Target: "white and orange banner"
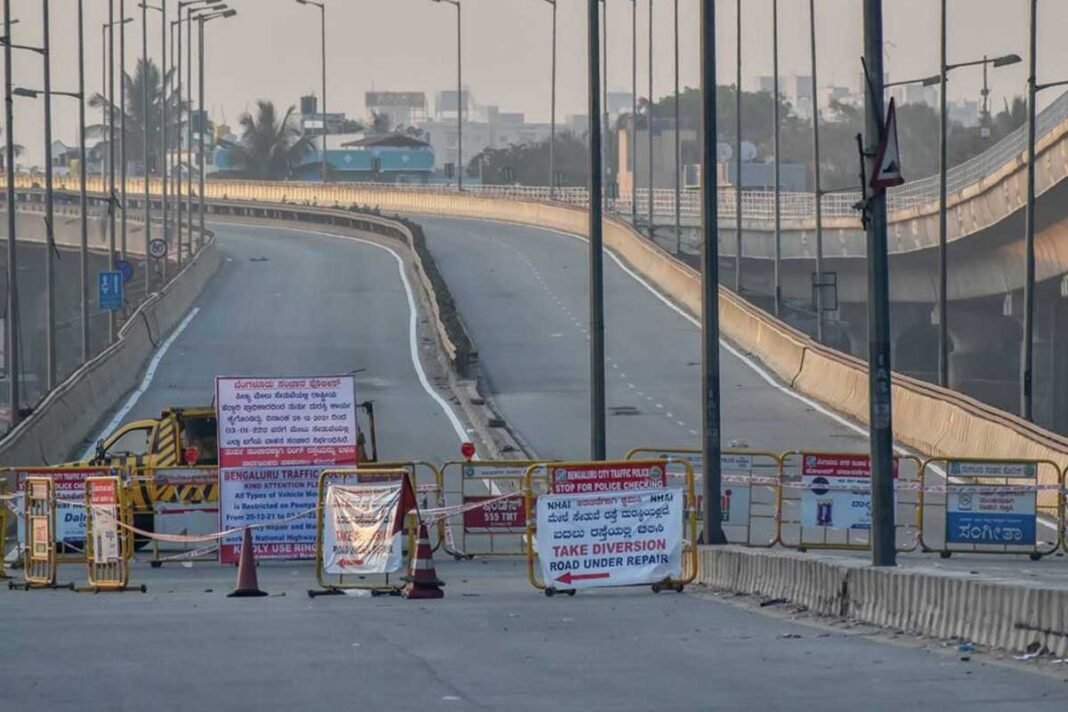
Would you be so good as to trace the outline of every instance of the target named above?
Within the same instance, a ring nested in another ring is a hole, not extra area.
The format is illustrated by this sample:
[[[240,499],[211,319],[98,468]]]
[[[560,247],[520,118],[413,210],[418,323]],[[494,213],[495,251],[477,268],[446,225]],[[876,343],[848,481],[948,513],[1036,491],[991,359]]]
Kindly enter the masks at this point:
[[[398,479],[394,482],[329,486],[326,493],[323,516],[322,547],[324,573],[339,575],[393,573],[403,566],[403,524],[406,508],[402,506],[406,481]]]

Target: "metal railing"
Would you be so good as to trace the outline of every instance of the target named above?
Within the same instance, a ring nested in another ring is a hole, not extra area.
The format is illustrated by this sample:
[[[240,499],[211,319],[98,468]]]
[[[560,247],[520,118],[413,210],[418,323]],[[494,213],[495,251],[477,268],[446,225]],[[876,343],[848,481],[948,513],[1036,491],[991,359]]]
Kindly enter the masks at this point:
[[[980,183],[1006,166],[1024,166],[1027,143],[1027,128],[1024,124],[984,152],[950,169],[947,178],[947,193],[953,194]],[[583,187],[557,187],[554,197],[548,186],[468,185],[463,189],[471,194],[525,201],[562,203],[581,207],[588,204],[588,190]],[[939,177],[932,175],[888,190],[889,212],[912,209],[937,203],[939,196]],[[780,192],[780,215],[784,221],[807,221],[815,218],[815,194],[806,192]],[[774,191],[745,191],[741,194],[744,219],[758,221],[773,221],[775,213]],[[1039,114],[1036,134],[1039,140],[1057,130],[1064,131],[1068,116],[1068,93],[1063,93]],[[859,191],[825,193],[821,198],[824,217],[832,219],[856,219],[855,205],[861,198]],[[675,198],[673,189],[653,189],[652,194],[654,219],[670,223],[674,222]],[[435,184],[357,183],[352,186],[361,188],[436,193],[452,192],[456,189],[450,185]],[[700,196],[698,190],[684,190],[680,197],[680,212],[686,224],[695,225],[700,218]],[[719,220],[729,222],[736,219],[736,201],[733,186],[719,190]],[[619,196],[605,199],[606,210],[624,218],[631,214],[631,196],[629,191],[622,191]],[[641,221],[648,213],[650,191],[642,187],[636,191],[637,212]]]

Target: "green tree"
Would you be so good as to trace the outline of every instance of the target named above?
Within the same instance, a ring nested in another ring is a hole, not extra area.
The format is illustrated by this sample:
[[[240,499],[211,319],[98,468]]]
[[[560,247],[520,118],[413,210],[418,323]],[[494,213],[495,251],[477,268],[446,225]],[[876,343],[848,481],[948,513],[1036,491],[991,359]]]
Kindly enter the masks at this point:
[[[513,144],[506,148],[485,150],[473,158],[468,165],[468,174],[478,176],[480,171],[485,184],[548,185],[550,158],[550,139],[538,142],[527,144]],[[585,141],[567,130],[556,135],[555,169],[559,177],[559,185],[563,187],[586,186],[588,164],[586,158]]]
[[[179,106],[176,93],[165,93],[164,87],[170,85],[171,72],[161,74],[158,66],[151,60],[145,62],[138,60],[134,74],[124,74],[120,89],[125,95],[126,158],[129,163],[144,163],[144,125],[148,125],[148,164],[150,172],[159,172],[162,114],[162,107],[166,101],[168,141],[171,146],[178,146],[179,129],[184,127],[183,119],[188,106],[184,101]],[[120,110],[121,105],[111,105],[103,95],[96,94],[89,99],[90,107],[108,112],[113,122],[117,144],[121,144],[122,114]],[[90,137],[101,139],[105,148],[110,133],[103,123],[87,126],[87,132]],[[144,110],[143,97],[148,94],[148,108],[147,119]]]
[[[288,178],[301,159],[313,150],[312,137],[300,132],[294,107],[290,106],[280,118],[272,101],[260,99],[257,103],[255,116],[247,112],[238,119],[243,134],[231,150],[231,160],[246,177],[259,180],[275,180]]]

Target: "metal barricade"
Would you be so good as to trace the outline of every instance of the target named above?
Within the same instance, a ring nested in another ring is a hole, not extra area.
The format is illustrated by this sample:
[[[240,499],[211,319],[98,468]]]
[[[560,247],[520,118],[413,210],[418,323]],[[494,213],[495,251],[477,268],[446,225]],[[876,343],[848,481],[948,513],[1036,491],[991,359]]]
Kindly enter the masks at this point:
[[[128,489],[118,476],[87,477],[85,491],[86,523],[86,559],[88,575],[88,589],[94,592],[127,590],[129,582],[129,563],[134,549],[133,532],[128,528],[132,523],[132,510],[129,502]],[[138,589],[144,593],[147,588],[142,584]]]
[[[488,506],[469,509],[446,520],[446,536],[454,523],[459,526],[461,534],[458,548],[446,545],[446,552],[457,558],[472,558],[476,556],[520,556],[525,554],[526,509],[522,495],[524,478],[528,467],[545,464],[534,461],[507,460],[451,461],[444,464],[441,469],[446,495],[446,504],[467,506],[489,501]],[[510,493],[516,496],[501,499]]]
[[[47,477],[53,481],[53,494],[56,501],[52,532],[57,548],[57,563],[85,563],[84,538],[85,514],[83,505],[85,494],[85,482],[89,477],[113,475],[117,471],[110,467],[20,467],[15,469],[19,491],[24,490],[24,482],[30,477]]]
[[[325,569],[325,560],[323,547],[325,504],[329,487],[333,485],[347,485],[394,481],[405,477],[415,493],[414,477],[407,467],[380,466],[377,462],[375,467],[361,467],[357,469],[328,469],[319,474],[316,516],[316,553],[315,557],[316,577],[320,590],[309,590],[308,595],[313,598],[322,595],[338,595],[347,590],[361,589],[370,591],[371,595],[399,595],[401,587],[390,580],[391,573],[370,579],[365,575],[347,577],[341,574],[332,579]],[[419,525],[409,511],[404,519],[407,536],[407,549],[409,561],[415,554],[415,539]]]
[[[866,453],[790,451],[780,455],[781,468],[778,541],[782,546],[803,551],[810,549],[866,550],[871,548],[871,500],[872,496],[870,456]],[[894,458],[895,486],[895,538],[897,552],[916,551],[920,546],[922,523],[920,494],[922,462],[914,456],[898,456]]]
[[[165,535],[204,535],[214,533],[219,527],[219,495],[220,491],[218,467],[201,467],[145,468],[132,480],[130,490],[140,494],[141,499],[130,503],[135,522],[151,519],[135,526]],[[150,565],[156,569],[168,561],[218,561],[217,546],[207,547],[185,543],[164,542],[152,539]],[[147,502],[149,507],[146,514],[140,502]]]
[[[769,549],[778,543],[779,531],[779,488],[782,464],[780,455],[776,453],[736,448],[723,450],[721,456],[721,527],[729,543]],[[700,484],[703,480],[702,451],[695,448],[665,448],[640,447],[631,449],[624,459],[666,459],[689,462],[694,471],[696,491],[696,516],[699,522],[703,520],[704,487]]]
[[[23,478],[24,498],[23,515],[26,545],[23,568],[23,588],[28,591],[32,588],[55,588],[58,563],[55,534],[55,492],[54,483],[51,478],[45,477],[28,476]],[[9,589],[15,588],[15,584],[12,580],[9,584]]]
[[[445,491],[442,475],[439,469],[431,463],[426,461],[390,461],[386,462],[377,462],[361,465],[359,469],[403,469],[410,473],[412,483],[420,508],[428,508],[441,505],[445,497]],[[432,551],[436,552],[444,545],[447,534],[445,521],[441,520],[436,527],[437,541],[432,543]]]
[[[685,470],[683,493],[684,502],[696,503],[693,469],[689,461],[664,459],[650,460],[630,459],[616,462],[609,461],[553,462],[551,467],[543,462],[529,466],[524,476],[524,504],[526,511],[526,530],[525,537],[528,580],[532,586],[550,596],[560,593],[575,594],[575,589],[557,589],[538,579],[535,564],[537,554],[535,550],[537,531],[537,521],[535,507],[538,493],[552,492],[553,470],[580,467],[611,468],[617,466],[628,466],[643,465],[662,468],[665,474],[670,463],[679,463]],[[696,579],[698,573],[697,526],[696,508],[684,503],[682,512],[682,526],[683,536],[681,556],[682,560],[681,574],[679,579],[668,578],[651,584],[652,591],[673,590],[680,592]],[[596,490],[589,493],[604,492],[610,494],[619,494],[625,490]],[[539,482],[534,477],[540,473]]]
[[[932,458],[924,462],[922,500],[923,529],[922,544],[924,551],[938,551],[942,558],[949,558],[953,552],[996,554],[1028,554],[1033,561],[1056,552],[1062,543],[1064,526],[1063,488],[1064,474],[1054,462],[1047,460],[1026,460],[959,458]]]

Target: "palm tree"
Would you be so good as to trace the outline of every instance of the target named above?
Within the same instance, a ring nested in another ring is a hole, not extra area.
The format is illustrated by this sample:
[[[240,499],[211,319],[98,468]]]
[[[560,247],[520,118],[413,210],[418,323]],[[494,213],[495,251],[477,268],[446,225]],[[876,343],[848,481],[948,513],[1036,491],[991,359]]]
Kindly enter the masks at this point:
[[[161,73],[158,66],[151,60],[146,63],[138,59],[134,75],[124,74],[121,90],[125,93],[126,156],[128,162],[144,162],[143,133],[146,120],[143,109],[143,96],[148,92],[148,165],[151,172],[158,172],[159,167],[161,107],[166,101],[169,143],[173,146],[178,145],[179,129],[184,127],[183,115],[189,106],[184,102],[179,106],[176,95],[171,93],[164,97],[164,87],[169,87],[172,72]],[[106,143],[110,135],[107,128],[103,123],[86,127],[90,136],[102,139]],[[110,115],[114,123],[117,142],[122,124],[122,116],[119,106],[110,106]],[[107,111],[109,104],[105,96],[96,94],[90,98],[90,107]]]
[[[260,99],[257,103],[255,116],[247,112],[240,117],[239,123],[242,129],[242,136],[232,150],[232,162],[249,178],[261,180],[283,179],[289,177],[302,158],[313,150],[311,137],[301,132],[295,114],[295,107],[290,106],[280,120],[273,102]]]

